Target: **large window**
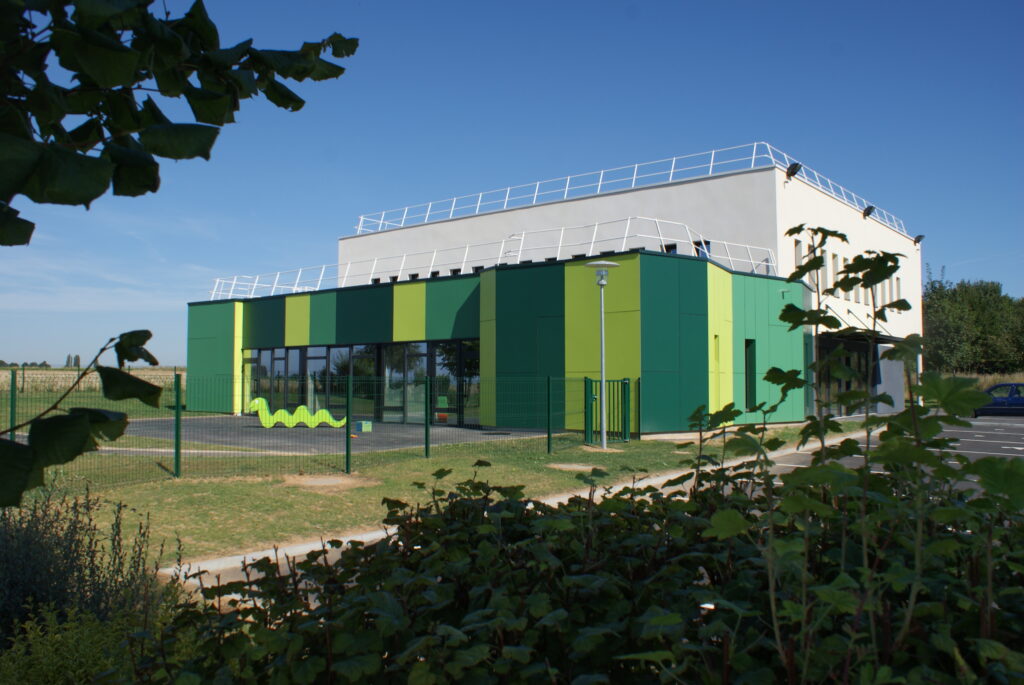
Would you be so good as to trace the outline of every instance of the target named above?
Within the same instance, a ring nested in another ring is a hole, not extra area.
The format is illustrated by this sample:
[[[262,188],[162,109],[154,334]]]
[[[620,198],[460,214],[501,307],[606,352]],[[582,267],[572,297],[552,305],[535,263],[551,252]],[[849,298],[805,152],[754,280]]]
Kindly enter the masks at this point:
[[[480,348],[478,340],[463,340],[334,346],[319,346],[247,350],[244,356],[251,368],[245,377],[252,397],[266,397],[272,410],[283,408],[291,410],[303,404],[313,411],[326,407],[336,415],[344,414],[351,377],[354,419],[421,424],[428,415],[433,423],[449,425],[479,425]],[[431,394],[426,396],[427,378],[431,379]]]

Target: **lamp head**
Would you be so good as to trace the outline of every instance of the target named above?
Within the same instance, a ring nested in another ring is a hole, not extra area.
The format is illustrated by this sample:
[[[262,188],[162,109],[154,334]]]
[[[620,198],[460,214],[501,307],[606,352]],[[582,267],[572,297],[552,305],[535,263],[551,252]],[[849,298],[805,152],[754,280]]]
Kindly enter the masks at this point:
[[[608,282],[608,270],[619,266],[619,264],[615,262],[604,260],[595,261],[587,263],[586,266],[596,269],[597,285],[600,287],[604,287]]]

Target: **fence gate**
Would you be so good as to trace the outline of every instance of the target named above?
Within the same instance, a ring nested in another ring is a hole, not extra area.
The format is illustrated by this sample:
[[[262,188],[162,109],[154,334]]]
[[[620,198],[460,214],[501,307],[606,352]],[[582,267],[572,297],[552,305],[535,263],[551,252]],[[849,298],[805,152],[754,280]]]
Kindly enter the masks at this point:
[[[609,379],[605,381],[607,397],[607,442],[628,442],[630,438],[630,380],[626,379]],[[600,444],[601,424],[600,391],[600,380],[584,378],[584,442],[589,445]]]

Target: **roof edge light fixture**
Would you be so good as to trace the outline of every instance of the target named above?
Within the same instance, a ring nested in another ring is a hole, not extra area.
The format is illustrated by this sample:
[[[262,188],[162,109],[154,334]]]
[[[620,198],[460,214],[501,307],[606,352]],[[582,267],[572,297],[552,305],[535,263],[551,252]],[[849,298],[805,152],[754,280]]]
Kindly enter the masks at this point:
[[[792,162],[787,168],[785,172],[787,182],[789,180],[790,180],[800,172],[803,167],[802,163],[796,162]]]
[[[586,266],[596,269],[596,283],[599,288],[600,298],[600,312],[599,317],[600,325],[600,374],[599,389],[601,420],[601,449],[607,449],[607,423],[606,366],[605,305],[604,289],[608,282],[608,275],[609,269],[620,266],[617,262],[603,260],[587,262]]]
[[[913,241],[914,245],[918,245],[922,242],[925,237],[923,234],[920,234],[914,237]]]
[[[862,216],[865,220],[872,215],[877,208],[873,205],[867,205],[862,212]]]

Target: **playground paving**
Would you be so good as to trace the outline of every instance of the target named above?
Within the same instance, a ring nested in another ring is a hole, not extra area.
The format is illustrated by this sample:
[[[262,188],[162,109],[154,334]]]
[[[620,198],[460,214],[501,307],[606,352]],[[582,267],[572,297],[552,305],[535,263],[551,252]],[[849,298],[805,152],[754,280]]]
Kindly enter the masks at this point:
[[[261,450],[278,454],[336,454],[345,452],[345,429],[322,425],[313,429],[302,425],[290,429],[281,425],[265,429],[256,416],[208,416],[204,417],[189,417],[181,422],[181,438],[182,442]],[[421,424],[405,424],[373,422],[371,432],[352,431],[351,450],[355,453],[423,447],[425,441],[425,427]],[[513,428],[494,429],[433,425],[430,429],[430,445],[441,445],[482,442],[544,436],[545,431]],[[151,419],[129,423],[126,435],[153,438],[174,439],[174,419]]]

